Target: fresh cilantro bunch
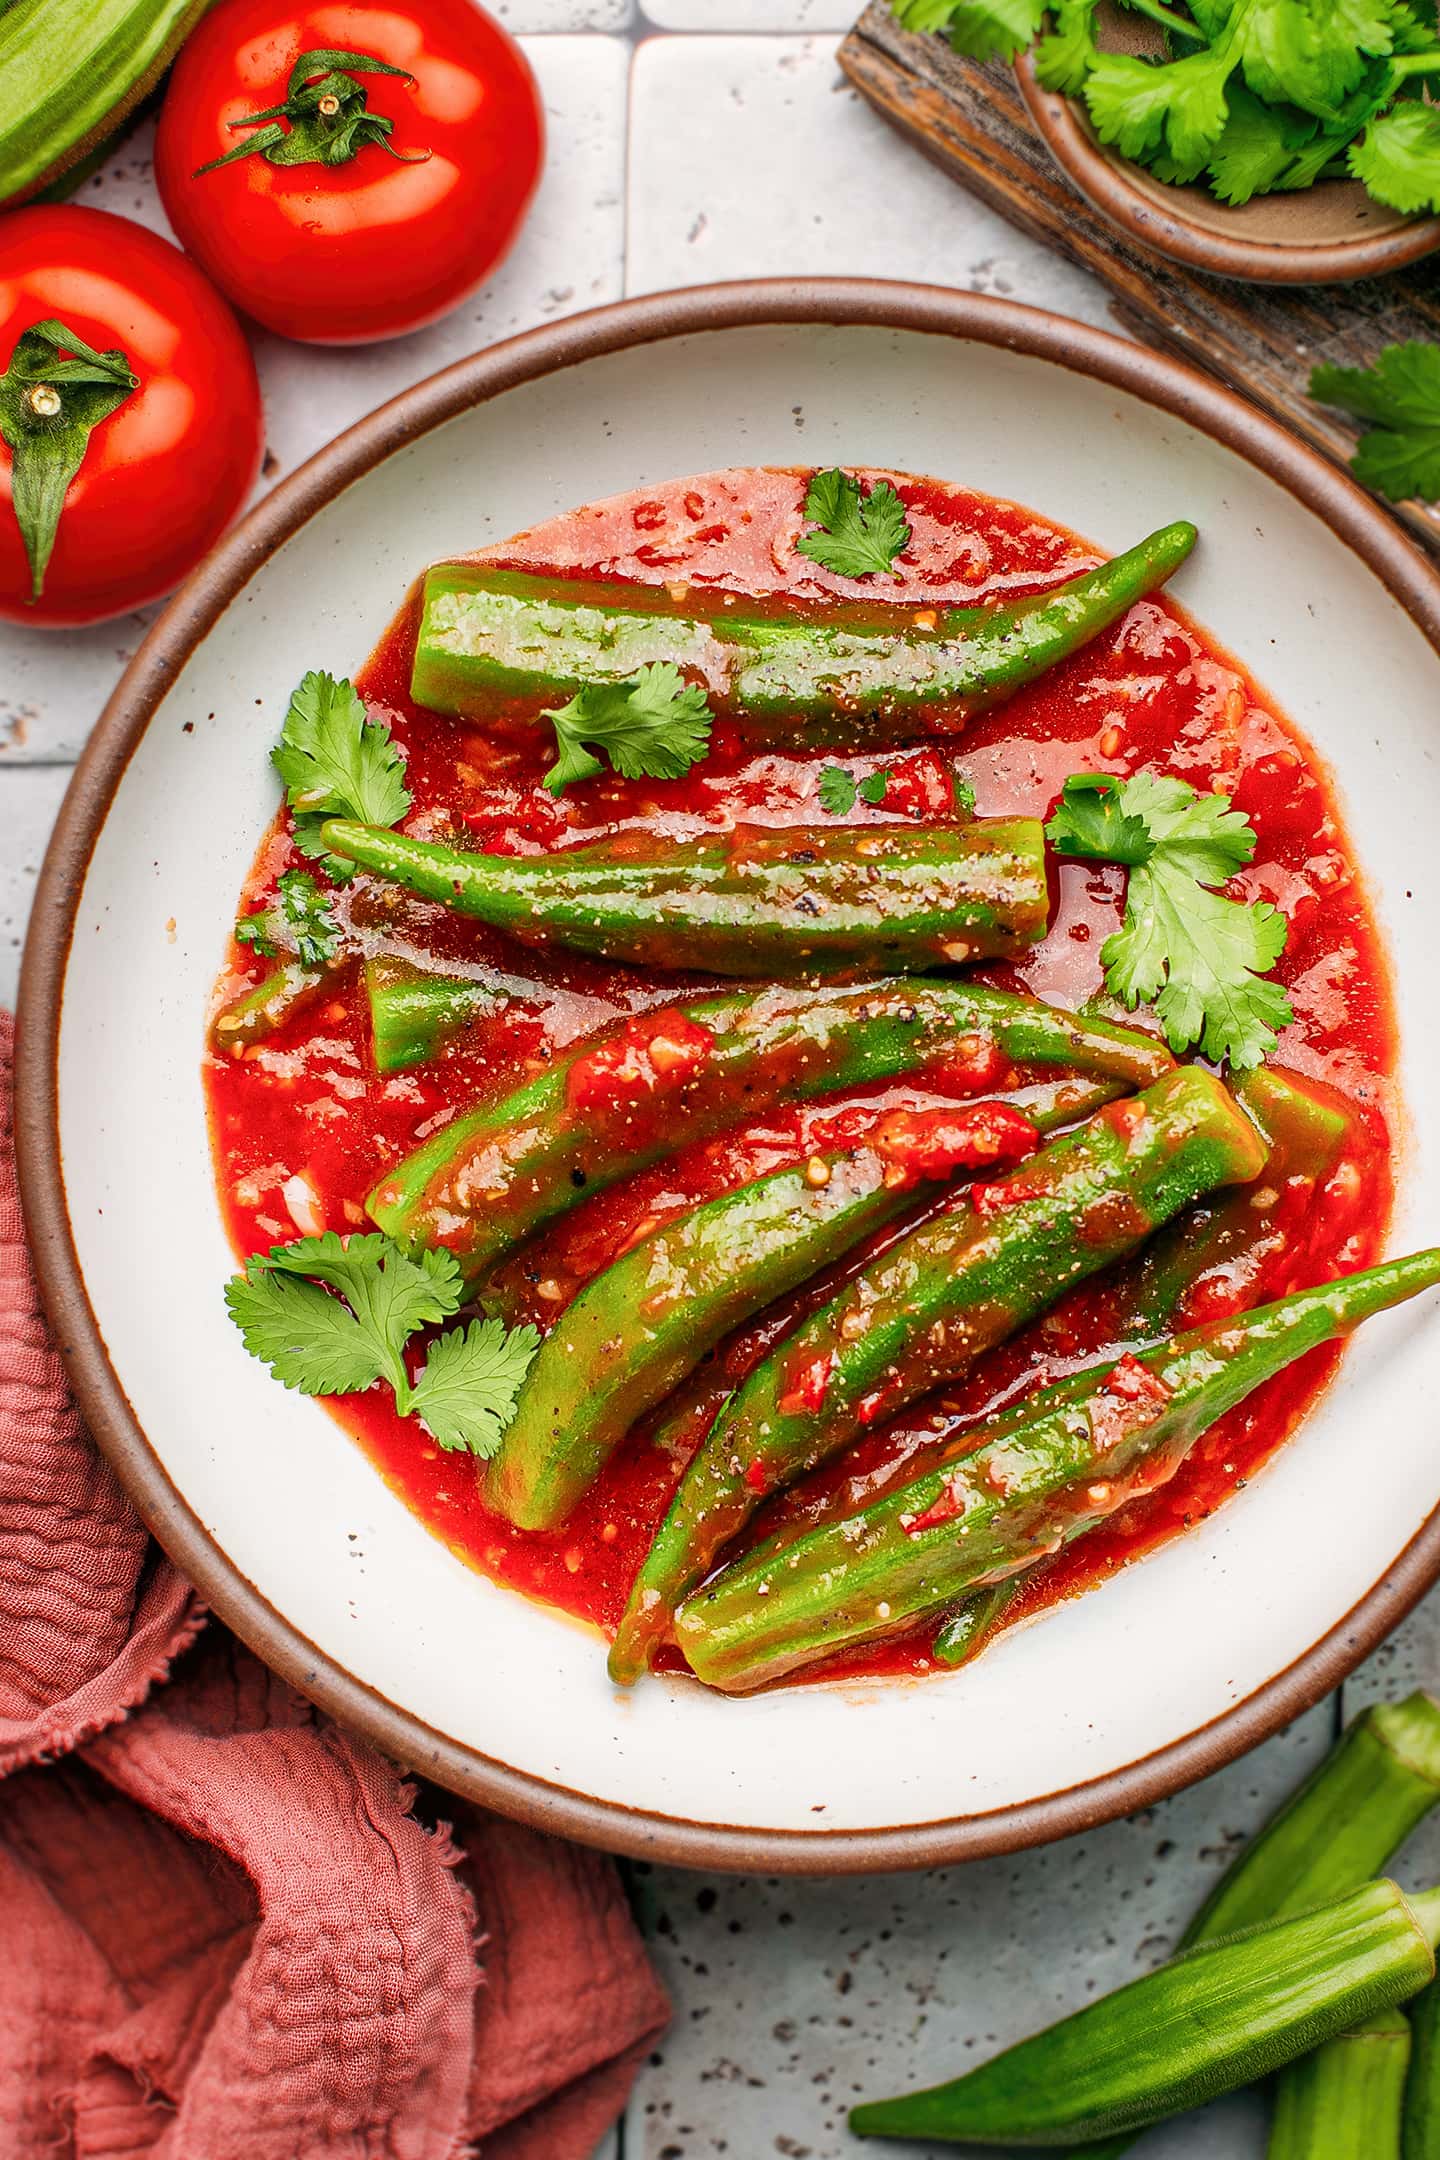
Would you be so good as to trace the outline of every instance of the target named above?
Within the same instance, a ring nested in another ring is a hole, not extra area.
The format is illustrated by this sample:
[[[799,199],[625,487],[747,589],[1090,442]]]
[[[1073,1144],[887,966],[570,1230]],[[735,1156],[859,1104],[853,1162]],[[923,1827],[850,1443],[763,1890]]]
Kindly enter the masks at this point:
[[[1440,346],[1417,340],[1385,347],[1371,366],[1355,369],[1324,365],[1311,372],[1310,396],[1375,424],[1361,436],[1351,463],[1358,480],[1393,500],[1440,500]]]
[[[1179,779],[1141,772],[1125,782],[1106,775],[1080,774],[1067,780],[1059,806],[1045,828],[1051,846],[1061,855],[1125,864],[1129,873],[1124,920],[1100,950],[1108,989],[1129,1009],[1153,1003],[1171,1047],[1178,1053],[1198,1044],[1204,1055],[1242,1072],[1260,1063],[1276,1047],[1277,1033],[1294,1015],[1283,987],[1262,979],[1286,947],[1285,915],[1267,902],[1240,903],[1217,890],[1252,858],[1257,838],[1246,818],[1222,795],[1201,795]]]
[[[292,695],[272,761],[284,784],[295,822],[294,841],[301,852],[320,862],[335,882],[346,882],[354,867],[330,855],[318,839],[318,828],[327,817],[386,827],[396,825],[408,812],[413,801],[404,779],[404,760],[385,722],[371,720],[354,686],[323,671],[308,672]]]
[[[293,959],[308,970],[328,967],[339,955],[344,935],[328,900],[309,872],[290,870],[280,876],[272,905],[239,921],[234,928],[237,941],[264,957]]]
[[[798,552],[838,575],[854,578],[876,575],[895,575],[894,563],[911,541],[911,530],[901,498],[891,483],[880,480],[863,496],[858,480],[836,467],[814,474],[807,491],[803,514],[818,529],[804,533],[796,543]]]
[[[1426,77],[1440,70],[1435,0],[1188,0],[1126,0],[1164,32],[1157,58],[1101,51],[1094,35],[1098,0],[1051,0],[1048,31],[1036,49],[1037,72],[1047,88],[1083,99],[1099,138],[1168,182],[1206,182],[1222,201],[1236,206],[1268,192],[1303,189],[1322,178],[1351,174],[1383,203],[1407,213],[1440,209],[1440,113],[1423,99]],[[957,50],[977,59],[1010,59],[1045,27],[1044,0],[891,0],[897,17],[907,29],[943,31]]]
[[[677,667],[667,661],[644,664],[633,676],[621,682],[585,684],[565,706],[543,712],[555,728],[558,755],[542,784],[555,795],[573,783],[601,774],[604,765],[585,745],[603,747],[614,769],[626,778],[678,779],[706,754],[713,717],[703,688],[685,684]]]
[[[465,1298],[461,1271],[452,1254],[434,1250],[410,1257],[382,1233],[341,1237],[330,1231],[255,1255],[225,1288],[226,1304],[250,1351],[287,1387],[312,1396],[361,1393],[382,1378],[391,1385],[399,1412],[417,1415],[439,1446],[489,1459],[499,1445],[540,1338],[529,1324],[508,1330],[494,1317],[451,1329],[435,1339],[415,1380],[411,1380],[404,1347],[418,1330],[453,1317]]]

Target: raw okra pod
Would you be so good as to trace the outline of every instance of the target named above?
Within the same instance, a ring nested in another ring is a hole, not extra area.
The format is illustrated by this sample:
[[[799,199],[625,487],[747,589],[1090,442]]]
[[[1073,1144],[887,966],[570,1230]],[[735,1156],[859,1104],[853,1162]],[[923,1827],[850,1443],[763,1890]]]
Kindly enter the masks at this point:
[[[1016,2046],[953,2082],[852,2110],[850,2127],[862,2135],[1047,2148],[1148,2126],[1256,2081],[1364,2021],[1412,1997],[1434,1976],[1434,1940],[1440,1929],[1440,1892],[1429,1890],[1409,1898],[1383,1878],[1317,1909],[1197,1948]]]
[[[1402,2160],[1440,2160],[1440,1985],[1433,1983],[1410,2003],[1407,2013],[1412,2031],[1412,2047],[1403,2103],[1401,2148]]]
[[[1411,2042],[1411,2026],[1399,2008],[1382,2011],[1289,2064],[1278,2081],[1266,2160],[1401,2160],[1401,2122]]]

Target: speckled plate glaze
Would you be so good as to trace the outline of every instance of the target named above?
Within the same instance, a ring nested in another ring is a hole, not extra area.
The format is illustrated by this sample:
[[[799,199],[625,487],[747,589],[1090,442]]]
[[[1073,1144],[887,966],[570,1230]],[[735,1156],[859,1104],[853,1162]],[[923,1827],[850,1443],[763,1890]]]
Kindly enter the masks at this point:
[[[707,1866],[826,1871],[930,1864],[1047,1840],[1155,1799],[1251,1746],[1330,1688],[1440,1574],[1440,1463],[1430,1406],[1440,1382],[1440,1321],[1415,1307],[1375,1323],[1304,1430],[1223,1513],[1102,1589],[1011,1634],[971,1669],[924,1682],[827,1685],[734,1703],[673,1680],[616,1693],[592,1633],[473,1574],[427,1534],[323,1410],[281,1391],[244,1351],[219,1294],[233,1264],[215,1203],[199,1070],[204,1007],[242,876],[275,797],[267,756],[291,686],[306,668],[357,666],[425,560],[491,542],[574,504],[670,476],[739,463],[862,463],[938,474],[1031,503],[1110,549],[1178,514],[1196,519],[1204,539],[1176,594],[1260,679],[1335,766],[1402,990],[1402,1079],[1413,1115],[1392,1244],[1432,1242],[1440,1231],[1440,1065],[1432,991],[1440,883],[1435,712],[1440,698],[1440,578],[1351,483],[1229,394],[1167,359],[1058,318],[974,296],[883,283],[784,282],[657,296],[551,326],[462,363],[380,410],[280,487],[199,572],[150,633],[82,759],[43,872],[22,988],[21,1173],[44,1286],[86,1415],[163,1542],[234,1629],[311,1696],[413,1767],[519,1817],[598,1843]]]

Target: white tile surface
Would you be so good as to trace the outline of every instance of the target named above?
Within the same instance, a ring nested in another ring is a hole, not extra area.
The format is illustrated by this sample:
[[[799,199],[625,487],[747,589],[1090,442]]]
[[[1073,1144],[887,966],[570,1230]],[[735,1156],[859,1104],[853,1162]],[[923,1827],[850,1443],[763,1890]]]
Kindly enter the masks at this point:
[[[917,278],[1009,295],[1104,324],[1101,289],[1011,230],[932,168],[840,83],[833,36],[856,11],[839,0],[646,0],[640,17],[632,0],[494,0],[536,65],[550,120],[550,159],[539,200],[513,256],[477,301],[423,337],[335,355],[259,340],[274,480],[383,398],[463,353],[546,319],[632,292],[747,275],[830,272]],[[700,1878],[677,1870],[637,1871],[636,1888],[657,1923],[656,1950],[677,1996],[676,2026],[642,2079],[623,2134],[607,2139],[594,2160],[839,2159],[856,2151],[840,2126],[849,2099],[940,2074],[1159,1959],[1232,1851],[1322,1753],[1335,1712],[1325,1707],[1210,1783],[1132,1821],[1043,1852],[930,1876],[819,1884]],[[11,1001],[34,874],[74,756],[145,623],[140,617],[64,638],[0,629],[0,1001]],[[1262,2160],[1265,2133],[1257,2106],[1244,2100],[1151,2134],[1137,2160]],[[1440,1677],[1440,1595],[1425,1604],[1346,1691],[1348,1707]],[[85,199],[164,230],[142,128],[86,189]],[[1408,1868],[1440,1877],[1440,1829],[1416,1840]]]
[[[1027,300],[1099,323],[1107,320],[1104,296],[1097,283],[1018,233],[957,186],[894,132],[840,77],[834,36],[650,38],[637,49],[633,78],[626,289],[638,293],[720,279],[786,274],[844,274],[923,280]]]
[[[622,294],[628,44],[613,37],[566,35],[521,38],[544,95],[550,149],[539,193],[511,254],[490,284],[453,314],[416,336],[330,354],[294,346],[264,333],[256,340],[269,417],[270,479],[279,478],[330,437],[401,390],[461,357],[545,321],[613,300]]]
[[[858,11],[853,0],[790,0],[643,0],[642,20],[663,30],[706,33],[726,32],[807,33],[848,30]]]
[[[1259,1753],[1164,1806],[1049,1850],[916,1877],[888,1876],[830,1883],[705,1878],[671,1869],[642,1873],[656,1950],[680,2009],[627,2124],[626,2160],[708,2160],[709,2155],[810,2155],[812,2160],[854,2160],[843,2116],[853,2101],[938,2081],[1160,1962],[1234,1850],[1325,1753],[1334,1720],[1324,1705]],[[1248,2097],[1151,2136],[1136,2160],[1258,2160],[1263,2148],[1263,2112]],[[872,2149],[900,2160],[907,2148],[885,2142]]]
[[[28,919],[36,876],[53,821],[69,779],[69,770],[63,766],[0,769],[0,1005],[13,1008],[25,925]]]

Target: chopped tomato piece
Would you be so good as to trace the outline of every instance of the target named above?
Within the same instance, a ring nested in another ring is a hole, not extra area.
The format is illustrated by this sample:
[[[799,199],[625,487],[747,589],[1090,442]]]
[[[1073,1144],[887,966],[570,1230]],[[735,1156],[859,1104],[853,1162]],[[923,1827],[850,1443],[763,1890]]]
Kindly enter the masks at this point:
[[[1025,1113],[1006,1103],[988,1102],[959,1110],[893,1111],[877,1126],[874,1143],[878,1152],[916,1179],[944,1178],[963,1168],[986,1168],[1022,1162],[1035,1152],[1039,1142],[1034,1123]]]
[[[591,1111],[630,1107],[660,1093],[676,1094],[701,1071],[713,1051],[715,1039],[711,1031],[682,1012],[661,1011],[628,1019],[622,1031],[576,1061],[567,1081],[567,1099],[571,1109]]]
[[[834,1352],[826,1352],[802,1368],[795,1376],[791,1385],[778,1400],[777,1407],[781,1414],[786,1416],[818,1413],[822,1406],[836,1362]]]

